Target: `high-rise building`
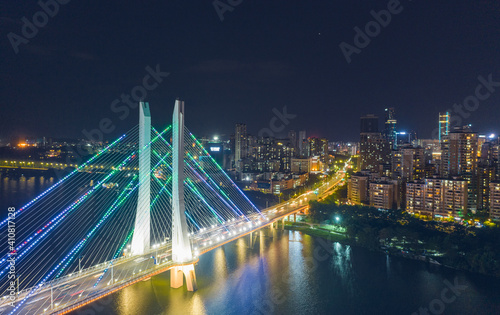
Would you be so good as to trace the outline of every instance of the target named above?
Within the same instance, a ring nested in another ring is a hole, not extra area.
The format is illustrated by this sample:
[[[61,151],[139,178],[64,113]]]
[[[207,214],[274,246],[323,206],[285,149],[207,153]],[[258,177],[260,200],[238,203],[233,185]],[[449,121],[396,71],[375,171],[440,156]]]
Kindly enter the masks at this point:
[[[449,171],[450,167],[449,162],[449,143],[450,121],[450,112],[443,112],[439,114],[439,139],[441,152],[440,157],[439,174],[443,177],[449,177]]]
[[[390,149],[389,144],[386,139],[384,139],[380,133],[361,133],[360,138],[360,157],[358,161],[358,165],[360,170],[366,169],[370,170],[379,171],[381,164],[390,164],[391,160],[391,153]]]
[[[425,190],[426,184],[422,181],[418,181],[414,182],[410,182],[406,183],[406,211],[412,213],[416,213],[428,215],[433,215],[433,210],[426,209],[425,204],[425,197],[426,193]]]
[[[393,179],[400,180],[402,179],[402,151],[400,150],[392,150],[391,155],[391,176]]]
[[[248,146],[247,140],[248,142],[247,133],[247,128],[246,124],[244,124],[238,123],[240,124],[236,124],[235,133],[235,160],[236,168],[238,171],[242,171],[241,163],[243,159],[245,159],[247,155],[247,144]]]
[[[443,141],[445,137],[449,135],[450,129],[450,113],[448,112],[440,112],[439,115],[439,141]]]
[[[430,178],[423,181],[409,182],[406,185],[406,210],[410,212],[436,216],[441,217],[464,217],[467,212],[467,208],[468,204],[467,181],[456,177],[451,179]]]
[[[405,181],[412,181],[416,180],[423,179],[425,174],[425,162],[424,149],[420,147],[415,147],[408,145],[400,148],[401,152],[401,179]]]
[[[311,158],[292,158],[291,161],[291,172],[296,174],[307,173],[311,172]]]
[[[323,157],[325,157],[329,155],[328,139],[324,138],[321,138],[320,141],[320,155]]]
[[[500,220],[500,181],[492,181],[490,184],[490,200],[489,211],[490,217],[491,219],[496,221]]]
[[[444,206],[442,197],[443,193],[443,181],[436,177],[430,178],[425,179],[425,203],[424,208],[426,213],[441,213]]]
[[[325,138],[320,138],[312,137],[307,139],[308,143],[308,151],[306,155],[308,157],[318,156],[322,157],[326,157],[328,154],[328,140]]]
[[[416,144],[418,140],[418,135],[416,131],[413,130],[408,133],[408,142],[413,145],[417,145]]]
[[[369,185],[369,203],[371,207],[375,207],[379,209],[394,209],[398,207],[399,202],[397,197],[399,196],[396,182],[382,181],[375,182],[371,182]]]
[[[304,155],[305,150],[306,151],[304,147],[304,142],[308,141],[307,140],[306,135],[306,131],[304,130],[300,131],[299,130],[297,142],[298,148],[298,155]]]
[[[448,157],[449,161],[449,174],[452,176],[459,176],[463,178],[467,181],[468,193],[468,209],[474,212],[477,208],[477,171],[478,149],[478,134],[470,130],[470,126],[465,126],[461,128],[456,128],[451,132],[449,134],[449,153]]]
[[[298,148],[297,135],[296,131],[294,130],[289,130],[288,133],[288,139],[290,143],[293,148],[295,153],[297,153]]]
[[[354,204],[359,205],[367,204],[369,201],[368,195],[369,181],[369,176],[361,173],[357,173],[352,175],[348,182],[348,197],[350,201]]]
[[[490,183],[495,180],[495,168],[493,164],[483,163],[479,163],[477,169],[477,210],[484,210],[488,208],[490,203]]]
[[[389,142],[387,140],[378,130],[378,117],[372,114],[368,114],[360,118],[360,157],[358,160],[358,170],[368,169],[367,170],[379,171],[380,165],[390,163],[391,159],[391,154]]]
[[[372,114],[369,114],[362,117],[361,116],[360,125],[360,132],[363,133],[378,133],[378,122],[379,124],[378,116],[376,116]]]
[[[397,130],[396,132],[397,125],[397,121],[395,117],[395,112],[394,108],[386,108],[385,111],[385,125],[384,134],[390,146],[393,150],[397,149]]]

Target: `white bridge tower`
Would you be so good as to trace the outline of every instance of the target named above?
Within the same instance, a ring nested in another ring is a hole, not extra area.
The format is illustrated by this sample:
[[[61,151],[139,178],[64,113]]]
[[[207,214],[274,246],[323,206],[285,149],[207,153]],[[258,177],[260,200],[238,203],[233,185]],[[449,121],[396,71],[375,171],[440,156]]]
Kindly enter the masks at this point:
[[[151,160],[151,147],[150,143],[151,139],[151,119],[149,105],[147,102],[140,102],[139,137],[139,146],[138,150],[139,160],[139,185],[138,200],[134,231],[131,249],[133,255],[139,255],[143,254],[150,249],[150,229],[151,225],[150,210],[150,182]]]
[[[171,269],[171,287],[178,288],[183,285],[183,276],[185,276],[188,291],[193,291],[197,289],[196,279],[193,261],[194,258],[188,234],[188,229],[185,212],[184,191],[184,158],[185,154],[184,143],[184,101],[176,100],[173,116],[172,135],[173,148],[172,183],[172,257],[174,263],[185,264]]]

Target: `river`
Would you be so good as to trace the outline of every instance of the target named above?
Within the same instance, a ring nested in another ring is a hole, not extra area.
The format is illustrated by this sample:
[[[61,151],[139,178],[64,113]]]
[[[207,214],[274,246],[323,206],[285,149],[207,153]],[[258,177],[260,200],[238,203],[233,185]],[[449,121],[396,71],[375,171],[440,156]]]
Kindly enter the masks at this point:
[[[131,286],[73,312],[79,315],[104,314],[116,315],[149,314],[414,314],[500,314],[500,279],[455,270],[398,257],[393,257],[359,248],[332,242],[295,231],[274,231],[271,238],[267,229],[258,237],[253,248],[248,248],[248,238],[240,239],[201,256],[196,268],[199,290],[193,293],[182,288],[170,289],[168,272]],[[55,180],[48,178],[9,178],[1,177],[0,190],[2,213],[9,206],[19,207],[45,189]]]

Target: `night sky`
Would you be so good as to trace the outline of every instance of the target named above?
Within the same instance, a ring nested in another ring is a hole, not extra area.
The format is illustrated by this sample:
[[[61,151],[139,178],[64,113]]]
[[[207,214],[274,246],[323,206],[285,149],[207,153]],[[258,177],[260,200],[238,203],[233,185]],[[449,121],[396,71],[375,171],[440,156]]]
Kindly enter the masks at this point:
[[[359,117],[367,112],[382,116],[384,107],[395,107],[401,130],[416,130],[420,137],[429,137],[437,124],[437,115],[475,93],[480,75],[486,78],[491,74],[494,82],[500,82],[500,2],[493,0],[426,0],[400,1],[400,14],[393,14],[390,23],[358,54],[353,54],[349,65],[339,46],[342,41],[354,46],[355,26],[362,28],[373,19],[369,11],[387,9],[389,1],[273,1],[229,0],[238,5],[225,12],[221,21],[212,1],[116,1],[74,0],[60,6],[59,11],[27,44],[20,44],[16,55],[7,36],[11,32],[22,36],[22,16],[31,21],[41,8],[36,1],[20,1],[2,0],[0,7],[0,96],[0,138],[27,136],[68,137],[83,138],[82,129],[96,129],[102,119],[109,118],[116,129],[104,136],[111,140],[137,124],[138,110],[112,112],[112,102],[142,83],[148,67],[170,73],[158,86],[147,93],[155,126],[161,127],[170,123],[175,99],[179,97],[186,101],[186,125],[197,135],[231,134],[237,121],[247,123],[249,132],[255,134],[263,127],[268,127],[275,108],[297,115],[286,129],[307,130],[309,135],[323,136],[333,140],[358,140]],[[500,132],[500,83],[463,122],[473,124],[476,130],[485,133]]]

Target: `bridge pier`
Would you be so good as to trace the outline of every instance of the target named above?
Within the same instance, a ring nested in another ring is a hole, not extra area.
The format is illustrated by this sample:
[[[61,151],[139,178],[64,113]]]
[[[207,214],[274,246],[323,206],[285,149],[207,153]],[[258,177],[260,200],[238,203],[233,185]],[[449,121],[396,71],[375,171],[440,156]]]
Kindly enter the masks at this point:
[[[184,276],[186,279],[186,286],[188,291],[197,291],[197,284],[194,266],[194,263],[189,265],[174,267],[170,269],[171,287],[176,288],[182,287],[184,282]]]
[[[172,260],[176,263],[188,263],[193,260],[193,254],[188,232],[188,226],[186,221],[184,193],[184,181],[185,177],[184,170],[184,158],[185,154],[184,147],[184,101],[176,100],[173,116],[172,135],[173,148],[172,155],[172,229]],[[171,268],[171,288],[180,288],[183,284],[183,275],[186,279],[187,291],[195,291],[197,287],[194,264],[189,264]]]
[[[285,224],[285,218],[283,218],[282,221],[282,230],[284,230]]]

